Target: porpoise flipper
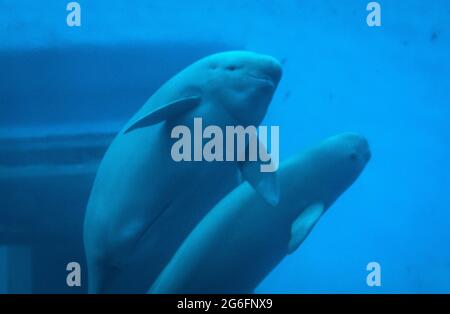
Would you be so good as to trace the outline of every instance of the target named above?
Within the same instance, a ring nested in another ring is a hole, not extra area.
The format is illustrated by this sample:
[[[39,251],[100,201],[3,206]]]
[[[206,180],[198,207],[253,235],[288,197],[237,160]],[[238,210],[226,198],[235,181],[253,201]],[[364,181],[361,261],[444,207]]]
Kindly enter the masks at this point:
[[[291,231],[291,238],[288,245],[288,254],[290,254],[296,250],[304,240],[310,232],[321,216],[325,208],[323,203],[315,203],[310,205],[305,209],[301,213],[292,224]]]
[[[276,172],[261,172],[260,169],[261,161],[246,161],[244,162],[238,162],[242,176],[248,182],[266,202],[273,206],[277,205],[279,201],[279,186]]]
[[[151,111],[131,124],[125,131],[124,133],[127,133],[135,129],[136,129],[156,124],[160,122],[168,119],[182,114],[189,110],[190,110],[197,106],[201,101],[201,97],[197,96],[188,97],[182,98],[161,106]]]

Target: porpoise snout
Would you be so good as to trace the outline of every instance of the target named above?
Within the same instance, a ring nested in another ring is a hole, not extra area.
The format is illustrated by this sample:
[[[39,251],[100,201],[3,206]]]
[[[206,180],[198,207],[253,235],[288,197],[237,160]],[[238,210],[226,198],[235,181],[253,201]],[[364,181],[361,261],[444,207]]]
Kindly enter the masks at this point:
[[[278,84],[281,78],[282,74],[282,67],[280,62],[276,59],[270,56],[265,56],[266,60],[267,59],[264,63],[265,63],[265,66],[263,66],[262,72],[266,75],[276,84]]]
[[[371,153],[370,148],[368,142],[366,138],[362,136],[360,136],[360,139],[359,146],[357,149],[361,157],[359,157],[367,163],[371,158]]]
[[[282,67],[280,62],[275,58],[270,56],[264,55],[262,55],[261,58],[260,64],[259,75],[263,78],[267,79],[271,81],[276,85],[278,84],[281,78],[282,74]]]
[[[348,136],[352,137],[353,145],[353,156],[354,156],[365,164],[371,159],[371,153],[370,149],[369,144],[366,138],[358,134],[351,134]]]
[[[367,148],[362,155],[365,160],[366,164],[371,158],[371,152],[369,147],[368,144],[367,144]],[[367,139],[366,142],[367,143]]]
[[[248,70],[248,75],[257,79],[268,81],[272,83],[276,87],[281,79],[282,73],[282,67],[280,62],[276,58],[267,55],[255,54],[252,64]]]
[[[264,81],[269,81],[272,85],[277,86],[282,76],[282,67],[280,62],[272,56],[249,51],[238,50],[236,51],[230,51],[218,53],[205,58],[208,64],[208,68],[214,69],[218,67],[230,72],[238,71],[242,71],[251,77]]]

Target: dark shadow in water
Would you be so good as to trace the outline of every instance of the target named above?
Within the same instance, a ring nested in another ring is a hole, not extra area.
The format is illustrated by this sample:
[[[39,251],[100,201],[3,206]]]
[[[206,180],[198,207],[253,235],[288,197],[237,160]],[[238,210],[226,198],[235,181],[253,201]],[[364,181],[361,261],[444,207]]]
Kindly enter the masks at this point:
[[[225,45],[214,43],[158,43],[143,45],[130,43],[119,46],[80,46],[28,51],[0,51],[0,67],[4,75],[0,76],[0,126],[8,131],[9,137],[0,136],[0,245],[23,245],[28,248],[32,275],[31,291],[20,291],[20,283],[15,283],[15,292],[54,293],[75,293],[86,292],[87,285],[86,268],[82,238],[82,227],[86,205],[97,166],[114,135],[110,130],[106,131],[100,126],[111,121],[123,124],[163,82],[190,63],[208,54],[231,49]],[[80,262],[82,269],[82,288],[71,288],[66,286],[66,264],[73,261]],[[7,256],[7,265],[14,265],[22,256]],[[9,272],[7,281],[15,281],[14,272]],[[15,131],[24,128],[29,128],[18,136]],[[52,133],[52,126],[59,126],[57,134]],[[88,130],[84,130],[84,125],[92,125]],[[36,128],[45,136],[35,133]],[[66,130],[65,125],[73,125]]]
[[[200,58],[212,53],[230,49],[226,45],[215,43],[190,42],[184,43],[170,42],[145,44],[131,43],[111,46],[74,46],[26,51],[0,51],[0,67],[3,73],[0,77],[0,126],[5,127],[18,125],[22,126],[37,125],[41,126],[83,123],[97,123],[101,121],[122,121],[132,115],[162,83],[187,65]]]

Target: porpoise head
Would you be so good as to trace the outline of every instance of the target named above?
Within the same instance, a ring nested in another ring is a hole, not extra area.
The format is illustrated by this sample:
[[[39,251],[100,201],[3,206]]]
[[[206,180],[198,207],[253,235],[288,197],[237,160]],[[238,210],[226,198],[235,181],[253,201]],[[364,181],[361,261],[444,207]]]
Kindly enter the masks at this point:
[[[302,192],[309,197],[301,203],[298,208],[292,208],[294,215],[298,215],[298,210],[312,203],[323,203],[326,209],[356,180],[363,170],[371,157],[371,154],[367,140],[363,136],[353,133],[345,133],[333,136],[325,140],[318,145],[286,163],[280,170],[289,174],[288,183],[283,185],[288,187],[283,198],[285,202],[290,203],[299,192],[297,188],[307,189]],[[301,167],[297,167],[298,164],[304,165]]]
[[[173,77],[157,90],[124,128],[124,134],[137,129],[155,124],[165,120],[176,118],[183,114],[204,105],[197,113],[203,116],[212,111],[217,113],[212,115],[213,119],[208,122],[217,123],[223,122],[244,125],[259,125],[265,115],[282,74],[280,63],[272,57],[247,51],[229,51],[210,55],[192,64]],[[216,110],[217,106],[221,106],[218,115]],[[233,121],[228,121],[230,117]]]
[[[227,112],[235,119],[239,122],[245,125],[258,125],[262,120],[267,110],[282,74],[281,65],[274,57],[247,51],[229,51],[211,55],[200,60],[186,69],[186,74],[196,76],[191,80],[201,91],[203,102],[222,105]]]
[[[324,195],[326,196],[325,202],[327,207],[355,181],[361,173],[370,159],[371,154],[368,142],[365,137],[355,133],[343,133],[327,139],[318,147],[321,165],[320,170],[322,172],[319,176],[327,179],[319,183],[325,191]]]

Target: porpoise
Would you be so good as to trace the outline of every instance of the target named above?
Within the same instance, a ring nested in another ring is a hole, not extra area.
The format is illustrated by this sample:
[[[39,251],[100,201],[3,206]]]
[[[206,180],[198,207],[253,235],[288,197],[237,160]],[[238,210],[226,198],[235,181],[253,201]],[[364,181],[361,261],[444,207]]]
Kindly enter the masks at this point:
[[[320,144],[282,163],[278,173],[280,188],[280,201],[276,207],[270,206],[246,181],[241,184],[219,202],[201,221],[186,239],[150,289],[149,293],[251,293],[258,285],[283,258],[297,249],[311,231],[320,218],[339,196],[352,185],[365,167],[371,156],[367,140],[358,134],[346,133],[328,138]]]
[[[187,161],[174,161],[171,155],[171,148],[174,142],[171,133],[175,126],[181,125],[192,128],[194,119],[200,117],[205,125],[215,125],[221,127],[232,125],[259,125],[264,117],[282,74],[280,63],[272,57],[246,51],[229,51],[205,57],[178,73],[157,90],[116,136],[104,156],[99,167],[87,206],[84,227],[84,241],[88,267],[89,293],[145,292],[195,225],[217,201],[241,182],[241,178],[248,181],[269,204],[276,204],[278,197],[276,174],[260,172],[253,162]]]

